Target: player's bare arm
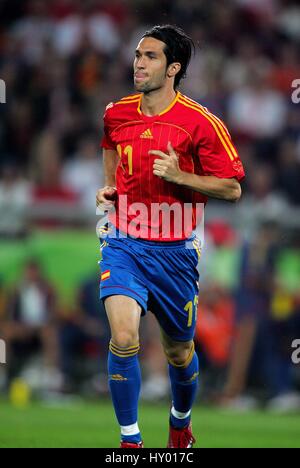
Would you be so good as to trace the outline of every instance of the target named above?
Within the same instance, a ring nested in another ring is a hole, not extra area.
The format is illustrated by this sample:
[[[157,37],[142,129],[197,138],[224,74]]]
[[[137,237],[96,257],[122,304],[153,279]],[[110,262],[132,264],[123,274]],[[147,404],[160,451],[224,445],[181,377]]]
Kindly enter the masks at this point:
[[[108,206],[114,205],[115,201],[114,198],[116,195],[116,188],[115,173],[119,158],[117,153],[115,150],[107,149],[103,149],[103,159],[105,179],[105,186],[97,191],[96,202],[97,206],[101,205],[100,204]]]
[[[200,192],[207,196],[234,202],[237,202],[241,196],[241,187],[238,181],[234,178],[220,178],[213,176],[202,176],[182,171],[179,166],[178,157],[170,142],[168,145],[168,154],[158,150],[152,150],[148,152],[157,156],[160,158],[154,160],[153,169],[153,174],[167,181],[181,185],[191,190]]]

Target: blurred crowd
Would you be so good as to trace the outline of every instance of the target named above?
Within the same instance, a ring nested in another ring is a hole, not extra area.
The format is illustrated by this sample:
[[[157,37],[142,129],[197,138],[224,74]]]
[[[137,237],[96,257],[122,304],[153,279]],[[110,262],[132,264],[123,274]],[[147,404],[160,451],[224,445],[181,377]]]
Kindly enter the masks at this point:
[[[29,234],[31,227],[86,226],[95,225],[95,193],[102,183],[102,168],[99,145],[102,134],[102,113],[108,103],[132,92],[132,65],[135,47],[142,33],[154,24],[176,23],[194,38],[196,51],[180,90],[207,107],[227,123],[245,166],[247,177],[243,185],[243,199],[236,207],[227,207],[216,202],[208,211],[208,238],[212,249],[232,244],[241,253],[240,276],[235,288],[225,288],[204,272],[199,304],[199,326],[197,330],[197,345],[203,368],[209,371],[201,389],[203,397],[225,405],[252,405],[245,395],[251,383],[277,406],[292,405],[296,400],[273,400],[284,395],[293,396],[299,382],[290,358],[290,339],[300,337],[299,314],[299,293],[287,291],[277,279],[275,265],[283,249],[290,248],[299,259],[300,205],[300,107],[294,87],[295,80],[300,79],[300,6],[297,0],[88,0],[1,0],[0,5],[0,78],[6,84],[6,103],[0,104],[0,237],[21,238]],[[49,382],[57,381],[57,388],[65,388],[82,367],[72,358],[78,349],[96,365],[91,374],[98,372],[96,356],[104,352],[108,332],[106,322],[99,318],[96,279],[88,278],[79,287],[78,310],[69,321],[63,321],[55,312],[55,292],[34,261],[25,267],[24,277],[9,296],[5,307],[0,291],[0,309],[1,329],[16,358],[9,370],[13,379],[26,352],[39,345],[50,372]],[[154,326],[150,315],[145,324],[145,367],[152,377],[144,389],[144,397],[160,397],[168,391],[162,357],[156,343],[146,331]]]
[[[300,35],[299,31],[300,9],[298,2],[289,0],[210,0],[160,0],[88,0],[84,2],[77,0],[44,0],[4,1],[0,5],[0,78],[6,83],[6,104],[0,105],[0,150],[1,156],[0,211],[5,210],[9,202],[22,212],[26,204],[44,207],[46,203],[60,203],[70,209],[81,206],[85,212],[94,214],[94,194],[102,175],[99,154],[99,143],[102,133],[102,114],[106,104],[132,92],[132,65],[135,47],[142,33],[153,24],[168,22],[179,24],[192,36],[196,45],[196,52],[182,86],[182,91],[209,108],[227,123],[240,152],[248,174],[244,187],[245,200],[253,207],[258,202],[275,216],[284,213],[289,206],[300,206],[300,107],[297,103],[297,90],[293,88],[294,81],[300,78],[299,47]],[[0,230],[5,231],[12,220],[1,221]]]

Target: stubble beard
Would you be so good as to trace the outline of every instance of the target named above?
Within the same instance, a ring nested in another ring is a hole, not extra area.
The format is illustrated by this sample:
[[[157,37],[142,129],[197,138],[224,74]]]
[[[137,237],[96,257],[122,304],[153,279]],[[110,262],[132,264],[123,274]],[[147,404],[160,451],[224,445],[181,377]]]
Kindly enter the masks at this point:
[[[139,92],[146,94],[146,95],[156,91],[162,88],[163,86],[163,78],[160,83],[158,79],[156,82],[157,83],[146,82],[148,83],[135,84],[135,89]]]
[[[161,86],[155,85],[151,85],[151,83],[146,83],[141,85],[135,86],[135,87],[137,91],[143,93],[147,95],[148,94],[161,88]]]

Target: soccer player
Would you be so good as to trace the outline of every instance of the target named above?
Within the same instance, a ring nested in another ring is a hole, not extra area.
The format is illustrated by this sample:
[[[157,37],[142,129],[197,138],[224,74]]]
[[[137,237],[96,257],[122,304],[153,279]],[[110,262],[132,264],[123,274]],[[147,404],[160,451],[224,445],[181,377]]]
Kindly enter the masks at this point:
[[[194,47],[192,40],[178,27],[171,25],[154,26],[143,35],[135,51],[134,67],[134,84],[137,92],[107,106],[104,118],[104,137],[102,143],[104,151],[105,187],[97,192],[97,206],[114,207],[107,236],[102,245],[100,296],[104,302],[111,330],[108,361],[109,385],[116,416],[121,428],[121,448],[142,448],[143,444],[138,422],[138,406],[141,378],[138,358],[140,317],[149,310],[154,314],[161,328],[162,343],[168,363],[172,395],[168,448],[190,448],[195,442],[191,427],[191,410],[197,391],[198,363],[193,340],[195,327],[198,291],[198,279],[197,266],[199,254],[198,244],[192,233],[195,228],[196,208],[200,202],[205,204],[208,196],[235,202],[241,197],[240,181],[244,176],[243,167],[227,129],[221,120],[206,109],[177,90],[180,80],[185,75]],[[182,229],[184,217],[192,218],[191,229]],[[188,238],[194,244],[195,249],[186,248]],[[170,224],[165,225],[168,211]],[[163,207],[162,211],[157,214],[157,207]]]

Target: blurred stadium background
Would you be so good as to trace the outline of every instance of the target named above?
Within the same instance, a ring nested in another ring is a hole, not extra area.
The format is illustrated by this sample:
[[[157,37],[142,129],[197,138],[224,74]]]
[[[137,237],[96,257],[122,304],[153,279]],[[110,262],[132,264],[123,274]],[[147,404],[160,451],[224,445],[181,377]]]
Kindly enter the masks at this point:
[[[7,365],[0,365],[0,446],[117,446],[118,434],[107,392],[105,372],[109,334],[105,317],[97,298],[99,248],[96,235],[95,192],[102,184],[102,170],[99,144],[102,133],[102,115],[106,104],[132,92],[132,70],[133,52],[141,33],[153,24],[174,23],[184,28],[197,43],[196,52],[181,90],[225,120],[237,145],[247,172],[242,201],[237,206],[210,200],[206,211],[205,244],[201,265],[201,280],[196,345],[201,365],[201,383],[195,413],[195,431],[201,446],[300,446],[300,365],[292,362],[292,341],[300,338],[300,105],[292,101],[293,81],[300,78],[300,6],[297,0],[103,0],[0,0],[0,78],[6,84],[6,102],[0,104],[0,336],[7,344]],[[150,314],[142,322],[141,357],[143,372],[142,413],[149,446],[158,447],[162,439],[154,435],[166,431],[169,388],[156,324]],[[27,407],[25,419],[18,407]],[[109,430],[103,435],[103,417]]]

